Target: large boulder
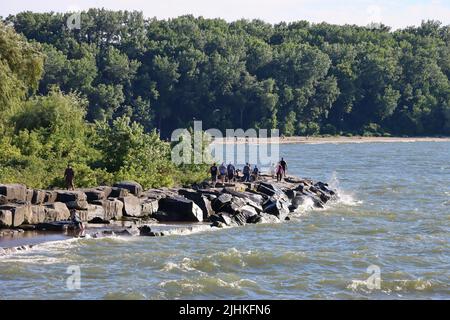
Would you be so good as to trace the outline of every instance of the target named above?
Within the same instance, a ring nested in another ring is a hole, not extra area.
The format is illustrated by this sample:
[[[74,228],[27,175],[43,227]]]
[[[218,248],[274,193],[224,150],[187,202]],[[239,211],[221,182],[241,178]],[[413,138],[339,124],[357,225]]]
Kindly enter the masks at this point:
[[[252,218],[258,215],[259,214],[255,211],[257,210],[251,206],[247,205],[243,205],[245,206],[240,207],[238,211],[233,215],[233,220],[239,225],[244,225],[252,220]]]
[[[22,205],[10,204],[8,205],[4,205],[0,206],[0,225],[4,227],[17,227],[23,224],[25,216],[30,209],[29,205]]]
[[[8,203],[9,202],[6,197],[7,196],[1,195],[0,196],[0,205],[3,205]]]
[[[57,195],[56,198],[56,202],[60,202],[65,203],[76,201],[86,201],[87,197],[85,193],[81,191],[66,191],[58,190],[60,191],[56,191]]]
[[[242,192],[234,190],[230,188],[224,188],[223,191],[225,193],[230,194],[234,197],[242,199],[245,203],[246,204],[251,206],[259,212],[260,212],[264,211],[261,205],[263,203],[264,199],[261,195],[254,194],[250,192]]]
[[[47,208],[45,206],[41,205],[30,205],[24,217],[24,224],[34,225],[40,223],[44,222],[46,217],[47,212]]]
[[[254,216],[258,215],[258,214],[257,210],[253,207],[249,205],[246,205],[242,207],[241,206],[240,211],[243,215],[244,214],[247,219],[247,220]]]
[[[119,198],[120,201],[123,202],[123,215],[125,216],[134,217],[138,217],[142,216],[142,209],[140,201],[137,197],[133,195],[130,195],[125,197]]]
[[[85,222],[90,221],[96,218],[98,218],[102,220],[104,220],[105,216],[105,211],[102,205],[98,205],[88,204],[87,208],[82,210],[76,209],[70,209],[71,215],[72,216],[78,216],[81,221]]]
[[[217,213],[213,214],[209,217],[209,221],[213,222],[219,222],[228,226],[235,224],[233,220],[231,215],[225,212],[220,212],[222,213]]]
[[[270,198],[263,204],[264,212],[275,216],[281,220],[283,221],[288,215],[290,211],[289,208],[289,203],[272,198]]]
[[[336,192],[330,188],[328,184],[326,183],[321,182],[317,182],[314,186],[316,187],[327,194],[331,197],[335,196],[336,194]]]
[[[269,183],[265,182],[260,182],[257,187],[257,191],[268,196],[273,196],[276,194],[282,193],[282,190],[279,188],[274,184]]]
[[[72,201],[66,202],[66,205],[68,209],[83,210],[87,210],[89,205],[87,201],[85,200],[75,200],[77,201]]]
[[[172,196],[177,196],[179,192],[175,192],[170,189],[166,188],[161,188],[159,189],[150,189],[143,192],[142,197],[153,199],[159,199]]]
[[[32,198],[31,203],[35,205],[43,204],[45,201],[46,195],[46,191],[42,190],[35,190],[37,189],[33,190],[33,194]],[[55,199],[56,201],[56,197],[55,195]]]
[[[143,190],[142,186],[138,183],[134,181],[123,181],[121,182],[116,183],[112,186],[114,187],[126,189],[132,194],[138,197],[140,197],[143,191]]]
[[[13,215],[11,211],[11,210],[4,209],[0,209],[0,228],[7,228],[12,226],[13,222]]]
[[[122,201],[112,198],[109,199],[96,201],[95,202],[94,200],[92,204],[97,205],[99,205],[103,207],[104,213],[103,219],[106,220],[116,219],[116,220],[121,218],[123,214],[124,203]]]
[[[233,198],[233,196],[232,195],[227,193],[223,193],[213,200],[211,204],[214,211],[217,212],[223,211],[223,209],[227,207],[231,202]]]
[[[302,193],[304,195],[312,199],[313,202],[315,207],[320,208],[324,208],[325,206],[325,204],[317,194],[305,189],[304,189]]]
[[[260,214],[252,217],[246,222],[255,224],[274,223],[280,223],[280,219],[273,215],[265,213],[262,213]]]
[[[308,196],[301,194],[297,194],[294,199],[293,198],[291,204],[289,207],[290,211],[293,212],[306,205],[309,198]]]
[[[83,191],[86,195],[88,203],[89,202],[103,200],[107,199],[110,195],[112,191],[112,188],[107,186],[103,186],[99,187],[90,189],[84,189]]]
[[[192,222],[203,222],[203,211],[191,200],[187,199],[183,197],[167,197],[159,200],[159,211],[152,216],[159,221],[169,221]]]
[[[247,223],[247,217],[242,213],[239,212],[235,214],[234,213],[233,218],[234,222],[238,224],[236,225],[243,226]]]
[[[70,218],[70,212],[65,203],[59,202],[53,202],[55,203],[45,204],[45,206],[47,209],[46,217],[45,218],[45,222],[49,222],[60,221],[66,220]]]
[[[140,232],[140,236],[148,236],[152,237],[161,236],[164,234],[161,232],[153,232],[150,227],[151,226],[146,225],[142,225],[144,226],[138,227],[138,228]]]
[[[141,200],[142,215],[146,216],[150,216],[158,211],[159,207],[158,202],[160,201],[157,199],[143,199],[145,200]]]
[[[56,202],[57,196],[57,192],[55,191],[45,191],[44,202],[45,203],[52,203]]]
[[[288,198],[292,200],[293,199],[294,199],[296,195],[296,191],[292,189],[285,189],[284,192]]]
[[[32,189],[27,189],[26,194],[26,198],[25,200],[26,202],[31,204],[33,196],[34,190]]]
[[[206,220],[210,215],[214,213],[214,210],[212,209],[211,202],[205,195],[196,191],[187,189],[179,189],[179,194],[188,199],[193,201],[194,203],[200,207],[203,213],[203,219]]]
[[[111,193],[110,191],[109,197],[114,198],[121,198],[125,197],[129,195],[129,190],[122,188],[117,187],[113,187],[112,189],[111,187]]]
[[[19,184],[0,184],[0,195],[3,195],[6,201],[10,202],[21,201],[26,201],[27,197],[27,189],[25,185]]]

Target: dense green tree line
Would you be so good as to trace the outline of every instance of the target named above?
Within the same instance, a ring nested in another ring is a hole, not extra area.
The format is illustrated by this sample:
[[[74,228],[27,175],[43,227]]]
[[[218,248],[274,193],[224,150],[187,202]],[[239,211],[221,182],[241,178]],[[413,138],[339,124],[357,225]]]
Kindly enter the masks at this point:
[[[125,115],[142,125],[147,132],[157,128],[166,137],[176,128],[189,126],[194,119],[202,119],[204,128],[280,128],[285,135],[342,134],[364,134],[425,135],[450,134],[450,28],[434,21],[424,22],[421,26],[392,31],[386,26],[377,27],[339,26],[324,23],[313,24],[303,21],[273,25],[257,20],[250,21],[242,20],[229,23],[220,19],[208,19],[185,16],[168,20],[147,19],[139,12],[116,12],[99,9],[92,9],[81,14],[81,29],[69,30],[65,24],[69,14],[23,12],[3,19],[29,40],[40,43],[45,58],[43,76],[37,88],[39,94],[47,95],[56,84],[64,94],[75,93],[88,101],[86,118],[91,122],[98,120],[110,122]]]
[[[95,79],[89,73],[97,69],[96,64],[89,61],[94,56],[80,46],[80,50],[85,52],[80,59],[68,60],[66,56],[49,45],[30,42],[11,28],[0,22],[0,183],[19,182],[32,187],[42,188],[49,187],[61,187],[63,183],[62,175],[67,164],[71,163],[75,170],[77,187],[111,184],[116,181],[132,179],[139,182],[146,188],[193,182],[200,180],[206,175],[205,166],[175,166],[171,160],[169,143],[161,141],[155,130],[146,132],[142,125],[132,120],[125,114],[112,118],[113,112],[108,116],[112,119],[110,122],[99,120],[92,122],[86,120],[93,108],[89,101],[91,97],[85,93],[102,95],[101,86],[94,90],[91,82]],[[113,99],[108,91],[109,87],[105,85],[104,99]],[[116,49],[110,49],[111,55],[105,59],[115,59]],[[42,87],[47,81],[48,87],[43,91]],[[125,76],[122,70],[116,77]],[[49,63],[58,60],[57,64]]]

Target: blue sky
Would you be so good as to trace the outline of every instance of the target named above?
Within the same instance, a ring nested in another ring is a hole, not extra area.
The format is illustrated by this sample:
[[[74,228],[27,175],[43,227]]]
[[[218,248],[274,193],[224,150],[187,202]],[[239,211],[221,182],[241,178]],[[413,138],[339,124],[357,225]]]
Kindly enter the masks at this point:
[[[18,0],[9,1],[3,0],[0,9],[0,16],[5,16],[27,10],[38,12],[53,11],[61,12],[82,10],[92,7],[102,7],[110,9],[135,10],[143,11],[146,17],[156,17],[162,19],[188,14],[212,18],[219,17],[230,21],[245,18],[249,19],[258,18],[273,23],[284,21],[307,20],[313,22],[325,22],[340,24],[350,23],[351,24],[366,25],[371,22],[381,22],[394,28],[394,29],[413,25],[419,25],[423,19],[430,19],[439,20],[445,24],[450,24],[450,0],[398,0],[394,1],[380,0],[290,0],[151,0],[72,0],[60,1],[40,0],[36,1]]]

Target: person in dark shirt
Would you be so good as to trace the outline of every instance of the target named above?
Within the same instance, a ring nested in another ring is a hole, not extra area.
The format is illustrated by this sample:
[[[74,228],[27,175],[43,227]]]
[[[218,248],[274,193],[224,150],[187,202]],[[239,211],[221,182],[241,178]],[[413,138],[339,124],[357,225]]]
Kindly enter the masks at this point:
[[[228,181],[230,182],[235,181],[235,174],[236,170],[234,166],[230,162],[228,166],[227,165],[227,169]]]
[[[214,163],[210,168],[211,180],[214,186],[215,186],[217,181],[218,169],[216,165],[216,163]]]
[[[259,169],[256,164],[252,172],[252,175],[253,181],[257,181],[259,176]]]
[[[74,190],[74,178],[75,174],[70,164],[68,164],[64,174],[64,178],[67,190]]]
[[[243,178],[244,182],[248,182],[250,181],[250,177],[251,167],[249,163],[248,163],[244,166],[243,171]]]
[[[287,167],[287,163],[283,160],[285,159],[281,158],[280,165],[282,166],[283,170],[283,176],[286,177]]]

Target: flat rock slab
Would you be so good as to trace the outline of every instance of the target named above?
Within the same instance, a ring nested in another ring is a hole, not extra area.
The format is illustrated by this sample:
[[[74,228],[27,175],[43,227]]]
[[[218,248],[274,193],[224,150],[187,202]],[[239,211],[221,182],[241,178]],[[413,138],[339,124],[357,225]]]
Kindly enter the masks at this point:
[[[56,193],[57,194],[56,198],[56,202],[60,202],[65,203],[76,201],[86,201],[87,197],[85,193],[81,191],[63,191],[57,190]]]
[[[115,187],[125,189],[126,189],[132,194],[138,197],[142,195],[143,190],[142,186],[138,183],[133,181],[123,181],[121,182],[116,183],[112,186]]]
[[[26,201],[27,197],[27,189],[25,185],[19,184],[0,184],[0,195],[4,196],[5,200],[10,202],[17,201]]]

